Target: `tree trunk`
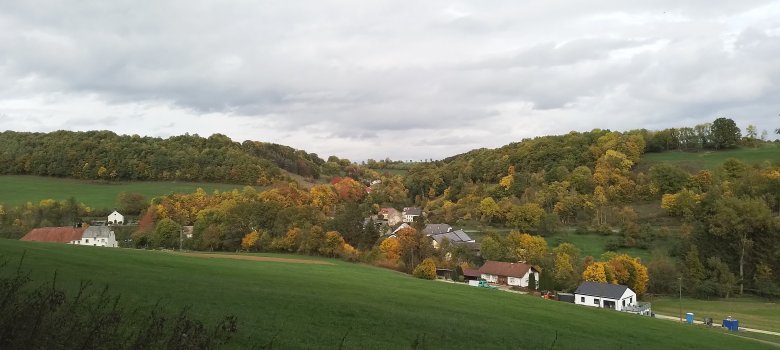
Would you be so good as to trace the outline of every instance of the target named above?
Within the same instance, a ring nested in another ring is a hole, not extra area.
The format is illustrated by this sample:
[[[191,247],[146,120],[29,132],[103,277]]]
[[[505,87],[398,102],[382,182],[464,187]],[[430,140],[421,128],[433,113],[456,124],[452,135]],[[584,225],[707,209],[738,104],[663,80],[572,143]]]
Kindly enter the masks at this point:
[[[744,260],[745,250],[746,240],[746,236],[743,235],[741,247],[740,262],[739,262],[740,284],[740,295],[742,295],[744,290]]]

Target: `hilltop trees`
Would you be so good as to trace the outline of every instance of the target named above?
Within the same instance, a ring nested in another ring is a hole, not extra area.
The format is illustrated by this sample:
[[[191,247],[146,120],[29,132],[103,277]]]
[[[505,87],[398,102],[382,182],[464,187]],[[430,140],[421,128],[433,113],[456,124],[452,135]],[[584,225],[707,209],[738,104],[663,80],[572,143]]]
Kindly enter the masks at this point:
[[[715,149],[726,148],[732,147],[737,145],[741,139],[741,131],[733,120],[726,118],[718,118],[712,123],[711,130],[711,139]]]

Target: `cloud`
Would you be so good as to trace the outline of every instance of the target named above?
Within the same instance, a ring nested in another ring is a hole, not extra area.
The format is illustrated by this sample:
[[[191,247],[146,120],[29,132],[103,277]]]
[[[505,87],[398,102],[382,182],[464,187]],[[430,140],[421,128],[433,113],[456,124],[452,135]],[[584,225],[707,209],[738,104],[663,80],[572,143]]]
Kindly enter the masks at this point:
[[[400,3],[391,1],[307,1],[290,3],[150,1],[128,1],[63,3],[54,1],[0,3],[0,80],[0,111],[4,128],[34,130],[107,128],[119,132],[162,136],[185,133],[223,133],[238,140],[249,139],[283,143],[321,154],[359,159],[388,157],[402,159],[440,158],[481,147],[495,147],[527,137],[596,128],[626,129],[680,126],[709,121],[726,114],[743,127],[750,122],[762,129],[775,129],[780,108],[780,62],[775,58],[780,49],[780,1],[706,1],[631,3],[622,1],[518,3],[509,1]]]

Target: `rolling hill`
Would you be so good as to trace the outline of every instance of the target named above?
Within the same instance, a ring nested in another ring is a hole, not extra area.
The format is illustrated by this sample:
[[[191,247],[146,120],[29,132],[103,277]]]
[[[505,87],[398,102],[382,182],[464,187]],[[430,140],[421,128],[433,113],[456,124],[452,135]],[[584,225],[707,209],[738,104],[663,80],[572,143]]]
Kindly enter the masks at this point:
[[[521,295],[433,281],[420,280],[390,270],[333,260],[285,255],[240,255],[245,258],[253,256],[273,257],[275,261],[238,260],[224,257],[206,258],[194,255],[182,255],[171,252],[100,248],[0,240],[0,255],[15,263],[24,252],[24,269],[30,270],[35,281],[49,281],[56,269],[59,285],[73,292],[81,280],[88,278],[99,285],[107,284],[114,293],[121,293],[123,303],[142,306],[160,302],[170,308],[192,305],[192,315],[211,323],[226,314],[238,315],[240,333],[231,347],[243,348],[273,343],[274,348],[328,348],[362,349],[435,348],[460,349],[484,348],[625,349],[630,348],[653,349],[686,348],[731,349],[768,349],[768,345],[703,329],[650,318],[572,305]],[[321,264],[305,264],[288,258],[317,260]]]

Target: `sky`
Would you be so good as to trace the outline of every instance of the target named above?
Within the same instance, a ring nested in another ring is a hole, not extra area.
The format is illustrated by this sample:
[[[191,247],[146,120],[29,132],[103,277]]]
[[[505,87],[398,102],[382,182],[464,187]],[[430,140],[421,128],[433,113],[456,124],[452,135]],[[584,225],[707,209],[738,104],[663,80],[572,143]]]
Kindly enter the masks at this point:
[[[493,148],[532,137],[598,129],[625,130],[692,126],[722,117],[732,118],[744,130],[750,123],[773,138],[780,119],[780,1],[727,0],[655,1],[594,0],[590,1],[411,1],[353,0],[247,1],[88,0],[78,1],[0,0],[0,130],[30,131],[77,130],[110,130],[116,133],[166,137],[188,133],[205,136],[220,132],[236,141],[251,140],[278,143],[326,156],[332,155],[357,160],[390,158],[396,160],[438,159],[483,147]]]

